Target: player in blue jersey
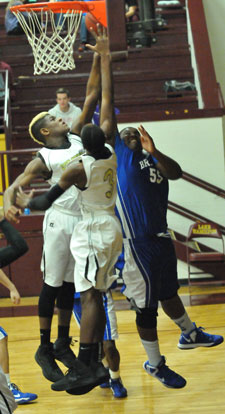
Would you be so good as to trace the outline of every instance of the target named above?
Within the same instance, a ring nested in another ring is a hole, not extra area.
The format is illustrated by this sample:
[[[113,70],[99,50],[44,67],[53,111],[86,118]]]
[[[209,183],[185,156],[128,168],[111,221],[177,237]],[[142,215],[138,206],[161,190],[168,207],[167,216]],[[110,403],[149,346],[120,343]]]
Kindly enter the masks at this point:
[[[200,346],[207,347],[215,346],[223,342],[223,337],[219,335],[212,335],[205,333],[191,321],[177,292],[179,288],[177,273],[177,261],[174,247],[167,228],[168,179],[175,180],[180,178],[182,174],[181,168],[175,161],[161,153],[156,147],[153,139],[141,125],[138,129],[130,127],[124,129],[117,135],[115,149],[117,155],[118,169],[118,192],[117,211],[123,228],[124,248],[117,265],[122,272],[124,283],[124,292],[131,304],[131,308],[136,311],[136,323],[139,336],[149,359],[143,365],[147,373],[161,381],[165,386],[173,388],[183,388],[186,384],[186,380],[168,367],[165,362],[165,357],[160,354],[157,332],[157,313],[158,305],[160,301],[164,311],[178,326],[181,330],[181,335],[178,344],[179,349],[192,349]]]

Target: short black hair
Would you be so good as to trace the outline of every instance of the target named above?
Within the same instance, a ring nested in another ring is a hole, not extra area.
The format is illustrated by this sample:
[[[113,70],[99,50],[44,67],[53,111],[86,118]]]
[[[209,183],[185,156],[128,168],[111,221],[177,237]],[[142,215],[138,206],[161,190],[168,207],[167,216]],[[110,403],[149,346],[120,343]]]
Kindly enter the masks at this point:
[[[58,88],[56,91],[56,96],[57,98],[57,94],[61,93],[62,94],[66,94],[68,98],[69,96],[70,98],[70,94],[68,89],[61,87],[62,88]]]
[[[103,131],[101,128],[93,124],[87,124],[82,128],[81,133],[81,138],[84,148],[88,151],[93,154],[100,152],[101,152],[105,144],[106,139]]]

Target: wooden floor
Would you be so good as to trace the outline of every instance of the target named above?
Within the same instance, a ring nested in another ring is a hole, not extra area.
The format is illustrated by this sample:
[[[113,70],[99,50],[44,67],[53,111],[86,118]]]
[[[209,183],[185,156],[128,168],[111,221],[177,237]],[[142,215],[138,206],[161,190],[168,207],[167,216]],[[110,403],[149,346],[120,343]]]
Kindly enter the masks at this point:
[[[81,414],[135,414],[139,413],[150,414],[181,414],[200,413],[208,414],[225,412],[224,372],[225,362],[225,347],[224,343],[217,347],[206,349],[200,348],[193,350],[180,351],[177,347],[180,330],[159,310],[158,324],[161,353],[166,356],[168,365],[186,378],[187,384],[185,388],[178,390],[166,388],[157,380],[149,376],[142,368],[143,363],[146,359],[145,353],[137,334],[134,321],[135,313],[129,310],[121,310],[117,312],[120,339],[116,342],[121,355],[121,374],[124,384],[128,390],[128,398],[120,400],[114,398],[110,390],[103,390],[98,387],[87,394],[82,396],[73,396],[63,392],[55,392],[51,390],[50,383],[42,375],[40,368],[34,360],[34,354],[39,344],[39,329],[37,316],[10,317],[2,318],[1,323],[9,335],[9,345],[11,381],[16,383],[25,392],[34,392],[38,394],[38,401],[27,405],[19,406],[16,412],[20,414],[70,414],[74,412]],[[224,335],[225,331],[225,304],[213,304],[187,307],[191,319],[199,325],[205,327],[207,332]],[[73,320],[71,326],[71,333],[77,340],[79,336],[78,328]],[[56,337],[56,324],[57,318],[55,314],[53,324],[53,342]],[[78,346],[77,343],[73,350],[77,354]]]

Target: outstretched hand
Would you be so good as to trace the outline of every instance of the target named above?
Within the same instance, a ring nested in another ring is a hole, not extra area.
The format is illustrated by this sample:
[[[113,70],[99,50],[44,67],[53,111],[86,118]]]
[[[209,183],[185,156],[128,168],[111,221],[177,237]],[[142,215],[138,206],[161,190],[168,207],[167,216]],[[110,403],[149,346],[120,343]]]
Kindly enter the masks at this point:
[[[94,38],[95,38],[96,42],[95,46],[88,44],[85,45],[86,47],[94,52],[95,52],[102,56],[103,55],[108,55],[110,54],[109,45],[109,41],[106,28],[98,23],[97,26],[97,33],[95,32],[93,28],[90,28],[91,33]]]
[[[19,188],[16,195],[16,203],[19,207],[23,209],[26,208],[29,203],[29,202],[33,196],[34,192],[34,190],[32,190],[28,193],[25,193],[20,186]]]
[[[156,148],[154,142],[152,138],[141,124],[138,128],[138,130],[140,134],[140,138],[142,146],[142,148],[148,152],[148,153],[152,154],[155,152]]]

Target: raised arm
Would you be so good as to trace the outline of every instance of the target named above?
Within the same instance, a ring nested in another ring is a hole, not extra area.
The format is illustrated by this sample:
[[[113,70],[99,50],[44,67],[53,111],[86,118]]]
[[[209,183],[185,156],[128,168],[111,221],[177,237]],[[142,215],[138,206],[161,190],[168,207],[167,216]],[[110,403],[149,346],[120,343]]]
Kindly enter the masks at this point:
[[[71,131],[76,134],[80,135],[81,130],[84,125],[91,122],[98,100],[100,96],[101,85],[100,62],[100,57],[98,53],[94,53],[93,57],[93,61],[86,89],[86,95],[84,103],[82,112],[78,118],[72,126]]]
[[[177,162],[160,152],[155,146],[154,142],[152,138],[141,124],[138,129],[140,133],[141,136],[140,136],[143,149],[145,150],[153,156],[157,161],[157,167],[164,177],[168,179],[174,180],[178,179],[182,176],[182,172],[181,168]]]
[[[114,141],[116,129],[116,121],[114,111],[114,100],[113,79],[110,53],[108,36],[105,28],[97,24],[98,31],[97,35],[93,30],[92,33],[96,41],[96,46],[87,45],[90,49],[98,53],[101,57],[101,88],[102,86],[101,95],[100,127],[104,132],[106,136],[107,142],[114,146]]]

